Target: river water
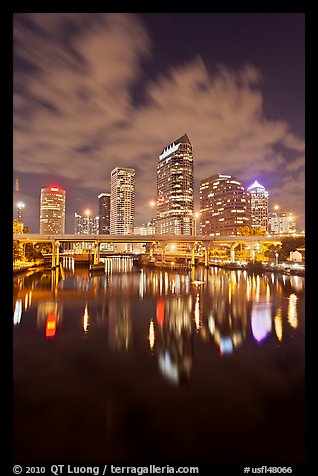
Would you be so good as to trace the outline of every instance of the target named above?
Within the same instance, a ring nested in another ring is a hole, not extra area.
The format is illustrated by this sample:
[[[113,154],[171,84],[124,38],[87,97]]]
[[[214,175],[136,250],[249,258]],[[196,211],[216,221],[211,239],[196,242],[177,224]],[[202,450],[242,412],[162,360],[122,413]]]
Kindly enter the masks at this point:
[[[13,328],[13,434],[14,460],[18,463],[154,463],[235,463],[288,464],[304,462],[304,358],[305,315],[304,310],[305,278],[273,274],[254,275],[247,272],[198,267],[191,273],[135,268],[129,258],[106,259],[105,273],[91,276],[87,268],[75,268],[71,258],[63,261],[64,272],[39,271],[31,276],[14,277]]]

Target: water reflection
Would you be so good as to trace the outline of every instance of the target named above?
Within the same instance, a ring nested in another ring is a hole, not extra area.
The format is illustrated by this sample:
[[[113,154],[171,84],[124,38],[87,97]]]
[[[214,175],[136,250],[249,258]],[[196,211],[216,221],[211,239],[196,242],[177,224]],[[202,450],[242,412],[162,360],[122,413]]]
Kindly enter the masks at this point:
[[[270,303],[264,301],[262,302],[258,302],[254,303],[252,307],[251,320],[252,333],[257,342],[261,341],[270,333],[272,325],[271,316],[271,308]]]
[[[126,301],[115,301],[113,300],[109,302],[109,322],[108,333],[109,345],[111,349],[118,352],[123,351],[127,351],[132,343],[132,325],[130,317],[131,309],[130,302]]]
[[[154,324],[153,320],[150,321],[149,330],[149,336],[148,336],[150,348],[152,350],[154,346],[155,341],[155,337]]]
[[[61,273],[43,272],[26,278],[20,277],[14,281],[13,325],[21,327],[23,307],[30,314],[37,305],[37,324],[47,337],[53,337],[61,330],[62,301],[74,299],[83,306],[80,316],[83,331],[91,340],[89,311],[96,305],[96,313],[93,317],[94,321],[107,336],[109,349],[118,352],[127,352],[135,349],[137,345],[133,336],[143,319],[149,316],[149,309],[143,311],[143,306],[151,303],[153,319],[144,324],[144,335],[148,335],[150,350],[155,353],[161,374],[167,379],[176,383],[189,380],[193,363],[193,338],[206,342],[211,348],[216,347],[221,356],[230,355],[252,338],[260,344],[272,334],[281,342],[283,338],[283,324],[285,319],[295,330],[298,325],[298,299],[304,294],[304,278],[296,276],[288,277],[273,274],[250,275],[244,271],[228,271],[216,268],[192,270],[189,274],[162,270],[134,268],[131,258],[105,258],[105,274],[91,276],[86,268],[65,269],[65,280],[61,280]]]
[[[13,321],[14,325],[18,325],[21,321],[22,313],[22,301],[21,299],[17,299],[15,305],[14,310]]]
[[[191,372],[193,355],[192,328],[192,321],[191,317],[192,311],[192,297],[188,296],[183,298],[177,297],[164,301],[164,315],[169,317],[163,322],[158,331],[157,343],[159,368],[163,376],[171,382],[175,384],[184,383],[189,381]]]
[[[274,320],[275,331],[278,339],[280,342],[282,339],[282,309],[280,308],[278,308]]]
[[[88,322],[89,318],[88,311],[87,302],[86,300],[85,310],[84,308],[83,323],[83,328],[85,333],[87,333],[88,329],[88,324],[89,326]]]
[[[288,321],[290,325],[294,328],[295,328],[298,326],[297,307],[297,297],[295,294],[291,294],[289,298],[288,311]]]
[[[62,320],[62,307],[61,303],[53,301],[47,301],[43,302],[39,302],[37,310],[37,326],[42,332],[44,329],[46,338],[53,338],[56,334],[57,328],[61,326]]]

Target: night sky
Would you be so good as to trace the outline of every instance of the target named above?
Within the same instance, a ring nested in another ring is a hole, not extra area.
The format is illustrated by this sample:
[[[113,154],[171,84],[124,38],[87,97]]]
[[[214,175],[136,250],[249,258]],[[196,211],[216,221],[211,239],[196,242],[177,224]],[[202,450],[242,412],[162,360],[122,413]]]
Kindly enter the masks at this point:
[[[257,179],[270,193],[270,212],[275,204],[279,204],[282,211],[295,212],[298,232],[304,230],[305,15],[301,13],[223,13],[147,13],[143,14],[103,13],[17,13],[13,18],[14,38],[13,184],[14,216],[17,200],[25,201],[24,222],[32,232],[39,232],[39,214],[40,188],[57,184],[66,190],[66,233],[74,233],[74,212],[81,213],[87,208],[98,214],[98,194],[110,190],[110,171],[117,166],[136,168],[136,202],[135,225],[139,226],[154,215],[149,203],[156,195],[156,165],[162,149],[186,132],[194,146],[195,208],[199,210],[199,181],[218,172],[236,175],[248,187]],[[16,178],[21,190],[15,193]]]

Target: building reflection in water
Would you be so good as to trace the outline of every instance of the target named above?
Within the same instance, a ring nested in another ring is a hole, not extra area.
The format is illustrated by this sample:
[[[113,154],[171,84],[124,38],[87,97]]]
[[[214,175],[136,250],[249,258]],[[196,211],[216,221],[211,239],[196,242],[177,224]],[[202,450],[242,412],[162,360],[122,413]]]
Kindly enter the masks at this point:
[[[156,346],[158,350],[158,360],[159,368],[163,376],[169,381],[175,384],[182,384],[189,381],[192,367],[193,352],[192,335],[192,322],[191,318],[192,310],[192,295],[181,297],[171,297],[164,301],[157,301],[157,321],[159,323],[158,335],[156,339]]]
[[[236,347],[240,345],[246,337],[246,331],[250,312],[252,296],[256,290],[257,279],[253,281],[251,276],[247,276],[245,272],[234,272],[228,273],[212,268],[207,279],[209,294],[203,293],[204,299],[201,304],[201,314],[202,318],[201,331],[201,335],[202,339],[212,339],[213,344],[217,346],[221,356],[232,353]],[[263,289],[259,286],[259,293]]]
[[[111,350],[127,352],[131,347],[133,334],[132,303],[136,298],[139,306],[141,301],[151,298],[156,300],[156,316],[145,324],[145,334],[149,336],[146,345],[156,356],[161,374],[168,380],[177,384],[188,381],[192,370],[193,341],[203,340],[217,348],[221,356],[229,355],[248,338],[253,338],[258,342],[263,341],[274,328],[278,341],[282,341],[284,318],[295,329],[298,325],[296,292],[304,291],[304,279],[297,276],[288,277],[270,274],[260,276],[249,274],[245,271],[230,271],[214,268],[193,270],[191,275],[162,270],[144,269],[132,271],[132,258],[106,258],[105,275],[91,277],[86,270],[77,269],[74,275],[69,272],[64,284],[64,291],[74,288],[85,295],[83,303],[82,322],[84,333],[88,333],[90,322],[87,295],[93,296],[94,300],[102,298],[97,305],[96,322],[108,331],[108,343]],[[48,302],[39,302],[37,321],[39,328],[43,329],[46,337],[53,337],[57,334],[62,315],[62,309],[60,304],[48,297]],[[24,283],[20,278],[16,287],[17,296],[14,305],[14,325],[20,324],[23,310],[31,306],[33,288],[25,294]],[[38,292],[50,288],[50,282],[44,273],[35,283],[33,302],[37,300]],[[288,309],[284,304],[288,292]]]
[[[86,300],[85,310],[84,308],[83,323],[83,328],[85,333],[87,333],[89,324],[88,321],[89,321],[88,308],[87,302]]]
[[[252,333],[256,341],[259,342],[263,340],[270,332],[272,327],[271,312],[271,307],[270,303],[265,300],[260,300],[259,302],[255,302],[252,306],[251,319],[251,323]]]
[[[22,301],[23,300],[19,299],[17,301],[16,299],[14,311],[13,320],[14,325],[16,325],[20,324],[22,316]]]
[[[62,320],[62,306],[60,302],[54,301],[47,301],[45,302],[39,302],[37,312],[37,326],[40,330],[44,330],[46,338],[51,338],[55,336],[58,328],[61,324]]]
[[[195,322],[196,330],[199,331],[200,327],[200,297],[198,292],[196,296],[195,309],[194,314],[195,318]]]
[[[297,307],[297,297],[295,294],[291,294],[289,298],[288,311],[288,321],[290,325],[294,328],[297,328],[298,324]]]
[[[278,308],[274,320],[274,324],[276,335],[279,341],[281,341],[283,332],[282,331],[282,309],[280,308]]]
[[[155,340],[155,338],[154,323],[152,319],[150,322],[149,328],[149,332],[148,336],[150,348],[152,350],[154,346]]]
[[[132,337],[132,326],[131,322],[130,317],[131,306],[129,301],[118,301],[112,300],[109,302],[108,313],[109,324],[108,329],[108,335],[109,345],[112,350],[119,351],[127,351],[131,345]]]

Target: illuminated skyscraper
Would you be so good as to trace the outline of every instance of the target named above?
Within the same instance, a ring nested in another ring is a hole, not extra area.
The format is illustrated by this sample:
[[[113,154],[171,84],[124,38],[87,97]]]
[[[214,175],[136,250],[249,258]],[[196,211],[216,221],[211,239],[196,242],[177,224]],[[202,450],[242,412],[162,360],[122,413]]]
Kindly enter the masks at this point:
[[[102,193],[98,195],[99,203],[99,233],[102,234],[109,234],[110,232],[110,194],[108,193]]]
[[[157,169],[157,208],[156,233],[163,234],[192,235],[194,230],[194,204],[193,157],[192,146],[186,133],[184,135],[164,148],[159,158]]]
[[[236,177],[229,175],[218,174],[200,181],[200,222],[201,234],[206,235],[236,235],[239,227],[251,225],[250,196],[246,189]]]
[[[40,234],[65,234],[65,191],[58,187],[51,187],[49,188],[41,188],[40,209]]]
[[[292,213],[288,213],[277,211],[270,214],[269,219],[268,230],[270,234],[290,234],[296,232],[296,225],[294,217]]]
[[[254,228],[263,228],[267,231],[268,225],[268,191],[261,185],[256,181],[248,188],[251,198],[251,226]]]
[[[116,167],[111,173],[110,211],[110,234],[128,234],[133,233],[134,224],[135,202],[135,170],[130,168]]]
[[[92,216],[88,213],[87,212],[85,216],[80,215],[75,212],[75,222],[74,233],[77,234],[86,234],[90,235],[95,234],[99,234],[99,216],[94,217]]]

